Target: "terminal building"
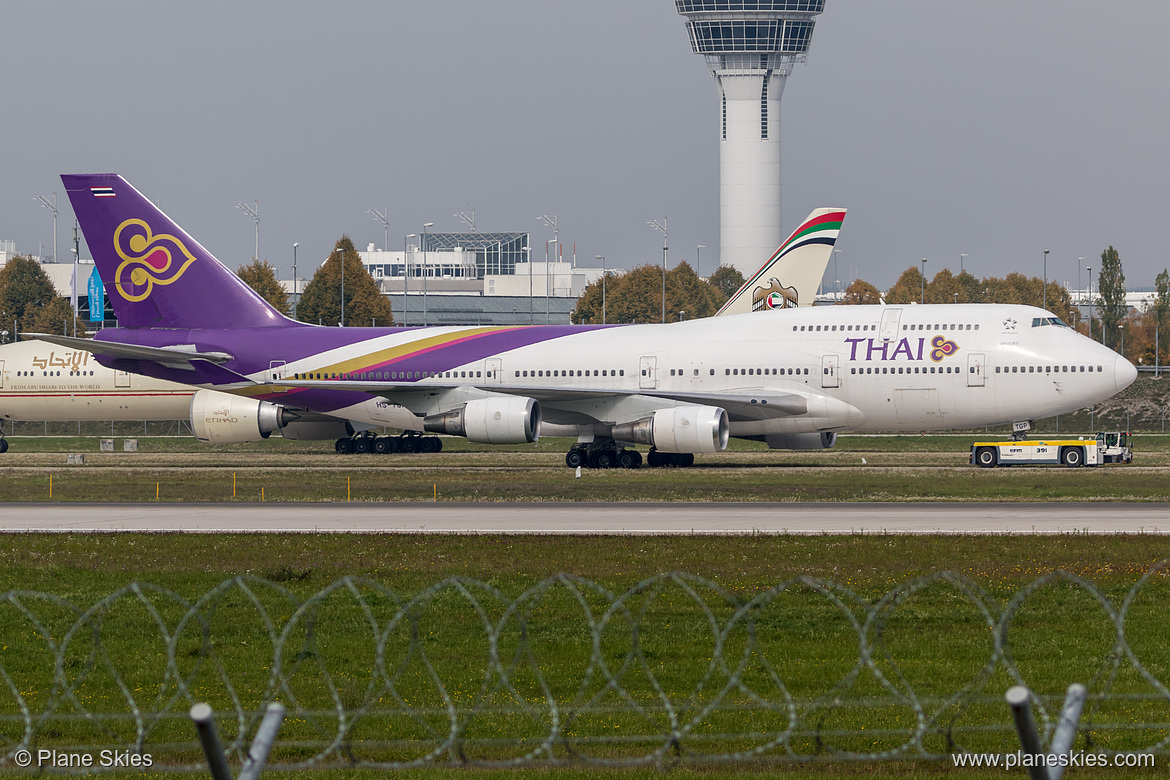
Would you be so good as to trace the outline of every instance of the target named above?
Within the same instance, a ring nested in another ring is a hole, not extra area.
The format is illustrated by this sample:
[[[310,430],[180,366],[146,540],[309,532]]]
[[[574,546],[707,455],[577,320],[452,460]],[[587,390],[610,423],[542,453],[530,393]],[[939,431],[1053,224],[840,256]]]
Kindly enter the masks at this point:
[[[548,261],[532,259],[529,233],[427,233],[409,238],[402,250],[378,249],[372,244],[359,254],[364,266],[390,299],[397,323],[407,325],[499,325],[566,324],[586,286],[600,278],[600,268],[577,268],[573,261]]]

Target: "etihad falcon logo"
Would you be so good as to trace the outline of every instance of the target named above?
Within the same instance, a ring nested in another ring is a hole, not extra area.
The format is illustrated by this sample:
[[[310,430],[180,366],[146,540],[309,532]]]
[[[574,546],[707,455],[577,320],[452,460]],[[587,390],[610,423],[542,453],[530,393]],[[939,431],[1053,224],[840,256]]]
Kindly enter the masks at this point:
[[[798,305],[798,290],[794,287],[783,287],[777,278],[771,278],[769,287],[756,287],[753,294],[752,312],[757,311],[795,307]]]
[[[147,223],[140,219],[128,219],[120,224],[114,233],[114,248],[122,261],[115,273],[115,290],[129,302],[139,302],[149,297],[156,285],[170,285],[179,279],[196,259],[179,238],[169,234],[154,235]]]

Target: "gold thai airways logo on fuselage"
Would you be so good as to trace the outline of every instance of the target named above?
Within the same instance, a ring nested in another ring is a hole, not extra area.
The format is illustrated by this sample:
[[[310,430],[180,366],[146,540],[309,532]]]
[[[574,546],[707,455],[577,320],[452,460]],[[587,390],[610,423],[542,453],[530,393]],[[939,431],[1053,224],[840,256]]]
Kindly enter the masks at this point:
[[[169,234],[154,235],[150,227],[142,219],[128,219],[120,224],[114,233],[114,248],[122,260],[115,273],[115,287],[121,296],[130,302],[139,302],[149,297],[156,285],[162,286],[171,284],[178,280],[196,259],[179,238]]]

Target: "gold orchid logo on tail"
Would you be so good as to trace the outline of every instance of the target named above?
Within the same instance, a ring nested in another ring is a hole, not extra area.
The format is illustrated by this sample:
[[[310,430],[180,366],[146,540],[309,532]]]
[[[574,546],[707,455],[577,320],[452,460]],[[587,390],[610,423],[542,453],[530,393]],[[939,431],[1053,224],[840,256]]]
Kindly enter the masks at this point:
[[[139,302],[149,297],[156,285],[169,285],[178,280],[196,259],[181,240],[170,234],[154,235],[145,221],[138,219],[128,219],[119,225],[114,234],[115,251],[122,260],[115,273],[115,287],[121,296],[130,302]]]

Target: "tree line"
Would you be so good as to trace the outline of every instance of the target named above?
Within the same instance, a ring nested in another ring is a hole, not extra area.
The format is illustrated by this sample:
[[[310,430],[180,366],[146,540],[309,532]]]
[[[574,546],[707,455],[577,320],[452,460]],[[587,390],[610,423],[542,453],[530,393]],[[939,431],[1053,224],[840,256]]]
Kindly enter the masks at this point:
[[[884,296],[873,284],[858,278],[845,291],[839,305],[934,303],[996,303],[1040,306],[1045,300],[1049,310],[1082,333],[1119,351],[1137,364],[1164,365],[1170,353],[1170,271],[1165,269],[1155,277],[1155,295],[1138,311],[1130,311],[1126,303],[1125,277],[1119,253],[1111,246],[1102,252],[1090,317],[1085,319],[1063,285],[1014,272],[1004,277],[977,277],[966,271],[957,275],[945,268],[927,280],[917,264],[908,267]],[[349,235],[342,235],[327,259],[303,287],[295,315],[300,321],[336,327],[341,321],[341,278],[344,265],[346,326],[390,326],[396,324],[390,302],[365,268]],[[40,264],[31,257],[16,255],[0,271],[0,331],[13,325],[14,332],[85,333],[85,323],[75,318],[69,300],[57,294]],[[642,265],[620,274],[610,271],[584,290],[570,319],[574,324],[622,324],[659,322],[662,318],[663,273],[659,265]],[[667,322],[712,316],[745,282],[736,269],[723,265],[704,281],[685,261],[665,273]],[[291,303],[271,263],[255,259],[238,269],[238,276],[282,314],[292,316]]]

